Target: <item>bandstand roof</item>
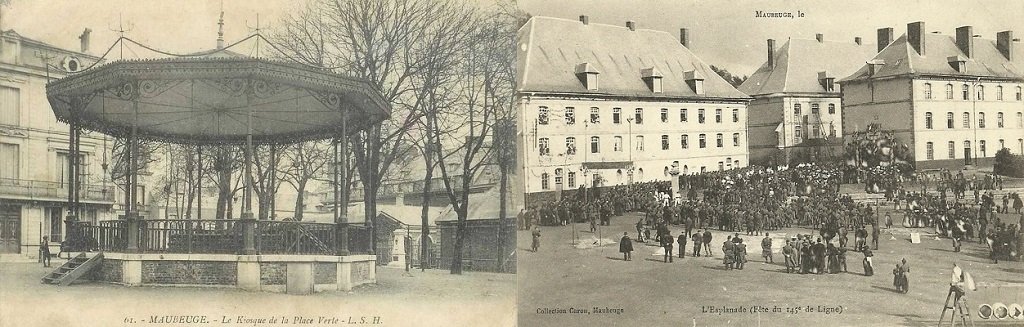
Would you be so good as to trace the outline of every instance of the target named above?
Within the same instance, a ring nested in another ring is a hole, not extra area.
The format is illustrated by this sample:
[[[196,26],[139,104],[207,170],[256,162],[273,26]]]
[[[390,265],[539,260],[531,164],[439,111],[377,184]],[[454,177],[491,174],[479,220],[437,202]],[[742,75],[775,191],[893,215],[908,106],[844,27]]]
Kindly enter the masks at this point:
[[[47,96],[56,117],[63,122],[77,122],[84,128],[117,137],[129,136],[133,127],[140,138],[175,143],[202,144],[239,144],[245,142],[251,124],[254,144],[287,143],[335,137],[344,115],[348,115],[348,132],[352,133],[381,122],[389,116],[390,109],[376,88],[366,81],[305,65],[253,57],[179,57],[162,59],[115,61],[48,83]]]

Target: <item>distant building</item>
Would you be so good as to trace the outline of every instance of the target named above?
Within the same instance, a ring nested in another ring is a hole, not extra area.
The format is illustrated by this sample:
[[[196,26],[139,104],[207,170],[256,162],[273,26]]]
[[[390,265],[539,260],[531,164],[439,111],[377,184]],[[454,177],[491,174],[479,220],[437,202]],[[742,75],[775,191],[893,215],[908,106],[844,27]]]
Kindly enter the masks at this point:
[[[585,187],[621,185],[633,182],[668,181],[672,175],[724,170],[748,165],[747,104],[750,98],[733,87],[690,51],[688,30],[680,29],[680,40],[668,32],[639,29],[633,21],[621,26],[591,23],[586,15],[577,20],[533,16],[519,31],[517,110],[517,160],[519,165],[515,184],[528,202],[543,198],[554,198],[559,191]]]
[[[1024,53],[1010,31],[998,32],[995,40],[976,37],[970,25],[957,28],[954,36],[926,32],[924,21],[907,24],[907,33],[893,40],[893,28],[878,29],[880,52],[850,76],[839,81],[843,89],[843,127],[845,135],[861,131],[870,124],[891,132],[912,151],[917,169],[958,168],[968,164],[989,165],[998,150],[1005,148],[1016,154],[1024,154],[1024,100],[1021,95],[1024,84]]]
[[[65,236],[66,203],[68,199],[68,144],[69,126],[57,120],[47,100],[45,86],[47,82],[83,70],[101,59],[87,54],[90,32],[87,28],[80,37],[82,45],[80,51],[67,50],[36,40],[25,37],[12,30],[0,32],[0,255],[18,254],[22,257],[36,258],[42,236],[49,236],[49,245],[55,253]],[[107,170],[111,141],[99,133],[83,133],[81,149],[83,162],[81,200],[85,208],[79,220],[95,224],[99,220],[112,219],[116,190]]]
[[[751,162],[757,164],[784,164],[794,159],[792,155],[793,150],[804,149],[804,155],[813,154],[815,159],[842,154],[842,115],[843,107],[840,87],[835,81],[854,72],[875,55],[874,46],[862,44],[860,36],[849,42],[825,41],[823,34],[817,34],[815,40],[791,39],[776,49],[775,39],[767,39],[768,49],[766,62],[741,85],[737,88],[755,99],[748,105],[748,128]]]

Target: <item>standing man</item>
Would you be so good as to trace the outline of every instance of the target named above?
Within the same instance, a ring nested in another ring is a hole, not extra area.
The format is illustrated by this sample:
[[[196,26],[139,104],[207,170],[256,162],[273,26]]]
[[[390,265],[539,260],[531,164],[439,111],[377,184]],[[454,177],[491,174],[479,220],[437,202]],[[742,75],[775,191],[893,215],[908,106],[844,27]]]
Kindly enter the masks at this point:
[[[673,247],[674,239],[669,232],[661,237],[661,244],[665,250],[664,257],[664,262],[667,263],[673,262]]]
[[[794,258],[795,250],[790,241],[791,240],[786,240],[786,244],[783,248],[783,253],[785,261],[786,267],[786,272],[791,273],[796,271],[796,263]]]
[[[701,235],[700,231],[698,230],[697,232],[693,233],[691,239],[693,243],[693,251],[692,256],[695,257],[700,257],[701,253],[702,236]]]
[[[879,249],[880,227],[877,221],[873,224],[872,225],[873,227],[871,235],[874,250],[879,250]]]
[[[535,226],[533,227],[532,236],[532,243],[531,248],[533,252],[537,252],[539,248],[540,244],[540,239],[541,235],[539,227]]]
[[[680,258],[684,258],[686,250],[685,245],[686,247],[687,241],[687,234],[681,232],[677,239],[677,243],[679,247],[678,252],[679,259]]]
[[[48,236],[43,236],[40,245],[40,257],[42,261],[44,267],[50,267],[51,259],[51,254],[49,248],[49,244]]]
[[[710,257],[712,256],[711,248],[710,245],[712,241],[712,234],[706,227],[702,235],[703,246],[705,252],[705,256]]]
[[[622,237],[620,240],[620,251],[624,256],[624,261],[631,261],[631,253],[633,250],[632,241],[628,236],[628,232],[624,232]]]
[[[773,263],[772,246],[772,241],[768,233],[765,233],[765,237],[761,240],[762,254],[764,260],[763,264],[766,263]]]
[[[732,236],[727,236],[727,240],[724,241],[722,246],[723,256],[723,262],[727,269],[733,269],[734,260],[733,262],[734,243],[732,240]]]

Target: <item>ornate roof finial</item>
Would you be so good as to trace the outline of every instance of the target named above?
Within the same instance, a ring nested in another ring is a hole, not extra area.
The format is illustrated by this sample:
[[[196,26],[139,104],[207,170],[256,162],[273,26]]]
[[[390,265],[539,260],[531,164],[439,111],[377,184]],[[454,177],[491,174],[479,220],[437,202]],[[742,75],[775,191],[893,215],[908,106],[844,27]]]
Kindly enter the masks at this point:
[[[220,13],[220,16],[218,24],[219,25],[217,43],[217,49],[222,49],[224,46],[224,39],[223,35],[224,35],[223,29],[224,25],[224,20],[223,1],[221,4],[222,9]]]

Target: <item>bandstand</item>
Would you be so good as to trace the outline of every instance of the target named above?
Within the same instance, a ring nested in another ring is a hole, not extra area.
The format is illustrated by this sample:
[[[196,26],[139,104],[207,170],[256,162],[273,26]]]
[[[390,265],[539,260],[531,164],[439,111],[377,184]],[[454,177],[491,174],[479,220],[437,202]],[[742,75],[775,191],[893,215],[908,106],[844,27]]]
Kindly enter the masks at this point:
[[[303,141],[333,139],[336,147],[346,147],[345,137],[383,122],[391,111],[379,92],[367,81],[304,65],[254,57],[177,57],[164,59],[112,61],[46,85],[48,99],[57,118],[69,125],[69,181],[66,249],[74,256],[67,264],[42,280],[47,283],[66,284],[79,277],[127,285],[212,285],[303,294],[324,290],[348,290],[357,285],[375,282],[375,257],[372,250],[372,226],[348,223],[343,210],[336,210],[333,224],[255,219],[252,209],[254,145],[284,145]],[[241,219],[154,219],[141,216],[138,203],[139,140],[195,145],[200,153],[204,147],[241,146],[245,152]],[[79,201],[79,137],[84,129],[124,139],[128,175],[124,180],[124,214],[116,220],[102,221],[95,225],[78,221],[81,205]],[[347,160],[343,155],[335,166],[335,178],[347,171]],[[346,191],[335,187],[335,197]]]

